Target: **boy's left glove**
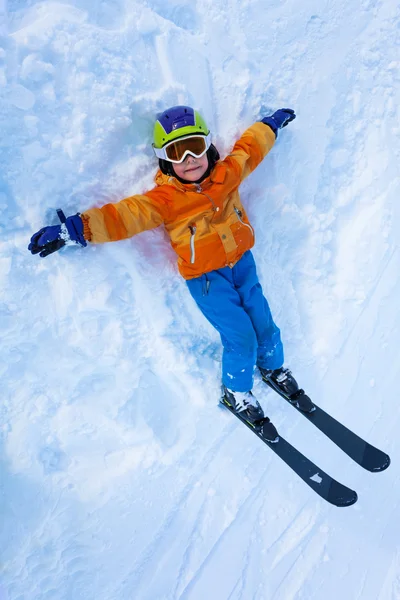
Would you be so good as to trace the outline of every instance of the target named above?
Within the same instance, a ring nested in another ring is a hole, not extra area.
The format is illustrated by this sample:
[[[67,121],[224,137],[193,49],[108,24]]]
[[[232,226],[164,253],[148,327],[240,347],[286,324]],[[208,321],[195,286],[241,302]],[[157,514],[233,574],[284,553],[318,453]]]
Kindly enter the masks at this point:
[[[48,226],[44,227],[32,236],[28,248],[32,254],[36,254],[40,253],[40,257],[45,257],[52,253],[57,251],[65,245],[77,244],[86,247],[87,243],[83,234],[83,223],[79,214],[66,218],[62,210],[58,209],[57,212],[61,222],[61,225]]]
[[[294,110],[285,108],[286,109],[280,109],[271,115],[272,116],[265,117],[260,121],[271,127],[277,137],[278,130],[286,126],[290,122],[296,118]]]

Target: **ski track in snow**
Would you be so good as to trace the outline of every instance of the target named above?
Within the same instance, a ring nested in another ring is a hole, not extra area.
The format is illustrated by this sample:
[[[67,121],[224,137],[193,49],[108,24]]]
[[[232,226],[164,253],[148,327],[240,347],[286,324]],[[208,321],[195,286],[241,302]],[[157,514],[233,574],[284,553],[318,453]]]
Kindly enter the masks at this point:
[[[2,342],[1,464],[0,600],[303,600],[395,600],[400,596],[399,487],[395,464],[400,460],[399,415],[394,395],[400,367],[398,299],[400,295],[399,268],[400,7],[389,0],[323,2],[208,0],[196,4],[185,0],[120,2],[0,0],[0,154],[3,167],[0,179],[0,315]],[[326,470],[359,492],[359,501],[353,508],[336,510],[321,501],[225,410],[217,408],[221,352],[218,336],[196,308],[176,270],[174,255],[161,229],[117,244],[63,251],[42,261],[25,250],[31,234],[45,224],[55,223],[56,207],[70,214],[149,189],[156,168],[150,145],[154,114],[171,104],[190,103],[203,111],[223,156],[246,126],[279,106],[294,106],[299,118],[281,134],[274,150],[242,187],[242,197],[257,234],[255,253],[260,278],[284,338],[287,360],[302,384],[328,411],[391,455],[393,466],[383,474],[364,473],[256,378],[255,391],[281,433]]]

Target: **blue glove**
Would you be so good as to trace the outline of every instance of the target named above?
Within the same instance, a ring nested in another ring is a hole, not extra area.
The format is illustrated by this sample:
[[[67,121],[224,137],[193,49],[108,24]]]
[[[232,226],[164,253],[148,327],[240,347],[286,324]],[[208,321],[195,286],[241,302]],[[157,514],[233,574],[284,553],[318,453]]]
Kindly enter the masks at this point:
[[[86,247],[87,243],[83,234],[83,223],[79,214],[66,218],[62,210],[56,210],[62,224],[58,225],[44,227],[32,236],[28,249],[32,254],[36,254],[40,253],[40,257],[44,257],[58,250],[65,245],[70,245],[73,243]]]
[[[272,116],[264,117],[261,121],[270,127],[274,132],[277,137],[278,130],[286,126],[290,122],[296,118],[294,110],[290,109],[278,109]]]

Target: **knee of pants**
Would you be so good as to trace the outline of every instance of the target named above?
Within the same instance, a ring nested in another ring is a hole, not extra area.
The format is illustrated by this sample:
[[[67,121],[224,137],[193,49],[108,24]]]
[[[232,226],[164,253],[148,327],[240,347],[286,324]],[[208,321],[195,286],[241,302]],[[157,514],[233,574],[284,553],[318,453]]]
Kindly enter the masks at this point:
[[[236,334],[228,337],[221,335],[222,342],[225,350],[229,352],[232,352],[247,358],[256,356],[258,346],[258,342],[255,331],[252,329],[248,329],[247,331],[235,332]]]

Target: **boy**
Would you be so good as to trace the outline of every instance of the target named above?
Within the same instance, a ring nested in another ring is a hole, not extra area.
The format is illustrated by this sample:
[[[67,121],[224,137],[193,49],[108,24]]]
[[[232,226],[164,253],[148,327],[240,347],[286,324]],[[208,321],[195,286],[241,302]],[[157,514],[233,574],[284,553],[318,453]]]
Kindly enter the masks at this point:
[[[60,210],[62,225],[45,227],[32,236],[28,250],[43,257],[73,242],[87,247],[87,242],[98,243],[121,240],[163,224],[171,239],[171,244],[178,256],[178,267],[187,284],[189,291],[203,314],[220,333],[223,346],[222,377],[224,400],[262,432],[263,436],[272,443],[279,439],[275,428],[252,393],[254,365],[259,367],[263,379],[285,394],[304,411],[309,412],[314,408],[310,400],[298,387],[289,370],[283,367],[283,348],[279,330],[273,321],[268,304],[258,281],[254,260],[250,250],[254,243],[254,233],[240,200],[238,188],[243,179],[253,171],[271,149],[279,131],[296,117],[292,109],[281,109],[251,126],[236,143],[231,153],[221,162],[217,148],[211,143],[211,134],[202,116],[189,106],[175,106],[161,113],[155,124],[153,149],[161,167],[155,178],[156,186],[145,194],[129,197],[117,203],[95,208],[65,219]]]

